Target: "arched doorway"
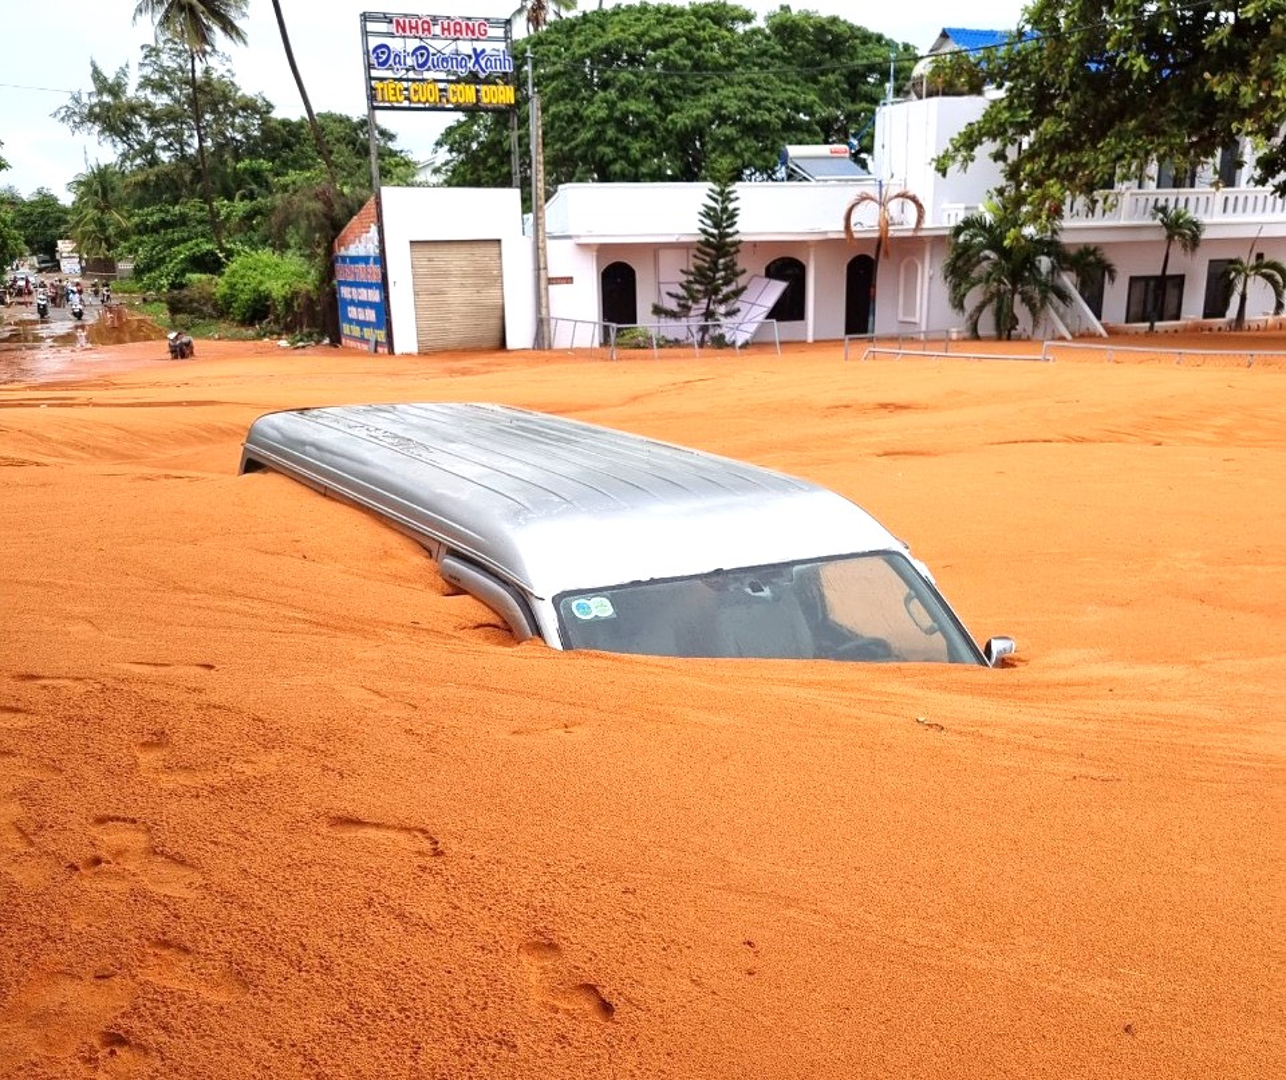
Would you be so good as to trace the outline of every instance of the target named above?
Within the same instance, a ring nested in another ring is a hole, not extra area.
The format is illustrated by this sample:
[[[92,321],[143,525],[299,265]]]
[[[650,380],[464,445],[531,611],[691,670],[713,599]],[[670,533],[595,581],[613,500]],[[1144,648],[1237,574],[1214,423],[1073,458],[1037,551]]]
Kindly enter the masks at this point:
[[[845,334],[862,334],[874,332],[874,327],[870,326],[871,292],[874,273],[874,262],[871,256],[863,254],[849,260],[846,271],[845,314]]]
[[[600,275],[602,321],[624,325],[632,325],[638,322],[635,271],[627,262],[615,261],[605,267]]]
[[[764,274],[767,279],[785,282],[787,286],[770,311],[767,318],[780,322],[793,321],[803,321],[806,316],[806,270],[804,264],[798,259],[788,256],[775,259],[766,266]]]

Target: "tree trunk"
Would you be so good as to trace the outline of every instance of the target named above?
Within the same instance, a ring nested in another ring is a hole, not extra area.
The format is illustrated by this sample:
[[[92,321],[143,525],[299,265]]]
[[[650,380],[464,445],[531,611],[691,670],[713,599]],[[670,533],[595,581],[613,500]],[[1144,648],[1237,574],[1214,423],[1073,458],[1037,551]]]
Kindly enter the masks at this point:
[[[1245,329],[1245,323],[1247,304],[1247,295],[1249,290],[1250,280],[1249,276],[1242,279],[1236,316],[1233,325],[1233,329],[1239,331]]]
[[[1154,331],[1157,322],[1163,308],[1166,289],[1166,278],[1168,270],[1168,263],[1172,241],[1167,240],[1163,258],[1160,279],[1152,307],[1149,324],[1149,332]]]
[[[330,151],[316,119],[295,58],[282,12],[279,0],[273,0],[273,7],[287,60],[301,97],[315,145],[323,161],[331,187],[337,190],[338,184]]]
[[[877,232],[877,238],[869,292],[868,333],[874,338],[876,330],[876,311],[877,287],[882,245],[881,235]]]
[[[205,148],[196,69],[196,51],[189,49],[191,86],[195,130],[204,199],[206,203],[211,227],[216,248],[222,255],[223,247],[222,227],[215,209]]]

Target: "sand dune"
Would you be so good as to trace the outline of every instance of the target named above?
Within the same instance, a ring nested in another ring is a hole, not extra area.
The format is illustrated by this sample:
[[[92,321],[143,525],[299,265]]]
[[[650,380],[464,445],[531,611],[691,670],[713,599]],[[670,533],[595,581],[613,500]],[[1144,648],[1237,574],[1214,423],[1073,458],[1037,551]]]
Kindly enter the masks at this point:
[[[386,357],[204,343],[200,360],[171,365],[146,344],[81,355],[52,382],[0,386],[0,495],[4,572],[0,650],[0,1077],[1272,1077],[1283,1073],[1283,718],[1286,696],[1286,365],[1169,361],[1022,363],[914,360],[843,363],[833,346],[762,356],[606,363],[574,357]],[[806,475],[850,495],[912,544],[975,634],[1012,633],[1021,653],[1008,670],[608,656],[513,645],[484,606],[446,591],[416,545],[367,516],[272,474],[236,475],[240,435],[266,409],[356,400],[495,400],[600,422]]]

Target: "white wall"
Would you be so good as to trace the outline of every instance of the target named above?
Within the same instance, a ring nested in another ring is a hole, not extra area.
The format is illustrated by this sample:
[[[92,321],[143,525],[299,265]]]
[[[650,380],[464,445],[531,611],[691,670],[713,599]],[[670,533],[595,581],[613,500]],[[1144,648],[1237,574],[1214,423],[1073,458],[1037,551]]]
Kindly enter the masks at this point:
[[[411,243],[417,241],[473,240],[496,239],[500,240],[505,312],[505,334],[508,349],[529,349],[534,341],[536,313],[532,240],[523,236],[520,193],[515,189],[421,188],[385,187],[381,189],[387,250],[384,255],[389,281],[388,309],[397,353],[416,353],[417,333],[411,265]]]
[[[698,236],[700,212],[710,193],[710,185],[701,183],[577,184],[563,184],[547,205],[547,232],[550,237],[571,237],[585,244],[648,241],[658,244],[684,244]],[[874,179],[853,182],[797,183],[737,183],[738,233],[745,239],[785,239],[805,233],[841,236],[845,209],[859,191],[876,191]]]
[[[1167,275],[1185,275],[1181,314],[1182,319],[1198,319],[1202,317],[1210,261],[1248,257],[1250,241],[1239,239],[1204,240],[1193,255],[1185,255],[1177,245],[1172,246]],[[1160,272],[1165,245],[1155,240],[1099,244],[1117,269],[1117,280],[1105,289],[1103,322],[1118,323],[1125,321],[1129,284],[1131,276],[1157,276]],[[1271,314],[1271,293],[1262,286],[1251,287],[1246,314],[1251,318]],[[1273,256],[1272,246],[1282,247],[1282,239],[1275,237],[1266,242],[1261,238],[1257,250]]]
[[[927,212],[926,225],[943,224],[942,206],[950,204],[980,204],[990,191],[1002,183],[1000,165],[990,159],[988,147],[981,148],[966,173],[953,167],[945,178],[938,175],[933,165],[934,160],[964,126],[980,117],[989,103],[982,97],[965,96],[898,101],[880,108],[876,118],[873,172],[879,178],[901,184],[924,202]]]
[[[547,241],[547,266],[550,279],[571,277],[571,283],[551,285],[549,289],[549,308],[551,318],[554,322],[551,346],[555,348],[587,347],[593,343],[596,330],[590,324],[599,322],[599,272],[595,247],[578,245],[569,240],[552,238]]]

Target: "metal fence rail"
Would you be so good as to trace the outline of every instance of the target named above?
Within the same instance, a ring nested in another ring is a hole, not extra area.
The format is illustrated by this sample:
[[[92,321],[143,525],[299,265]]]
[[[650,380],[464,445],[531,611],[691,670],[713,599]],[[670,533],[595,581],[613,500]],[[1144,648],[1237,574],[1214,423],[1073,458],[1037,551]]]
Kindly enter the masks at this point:
[[[1117,356],[1135,357],[1150,356],[1164,359],[1173,357],[1176,364],[1182,365],[1186,359],[1201,364],[1224,361],[1243,363],[1248,367],[1254,366],[1257,361],[1286,362],[1286,351],[1270,349],[1198,349],[1174,347],[1157,344],[1147,346],[1046,341],[1042,348],[1042,359],[1054,360],[1056,352],[1063,351],[1102,354],[1105,362],[1114,362]]]
[[[942,352],[950,352],[952,343],[961,341],[961,331],[957,329],[942,329],[940,330],[907,332],[896,334],[846,334],[843,340],[843,360],[850,360],[850,345],[865,343],[869,346],[873,346],[880,342],[894,342],[898,348],[910,351],[906,346],[920,342],[927,347],[930,342],[936,344],[940,341]]]
[[[1045,357],[1034,354],[1005,354],[983,353],[962,350],[948,351],[917,349],[907,349],[895,346],[876,346],[872,345],[865,350],[861,359],[866,360],[873,356],[885,355],[900,358],[904,356],[924,357],[934,359],[995,360],[1027,362],[1047,362]]]

